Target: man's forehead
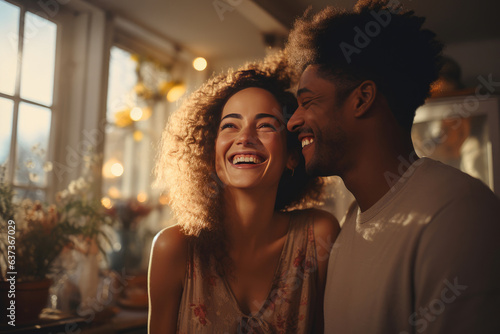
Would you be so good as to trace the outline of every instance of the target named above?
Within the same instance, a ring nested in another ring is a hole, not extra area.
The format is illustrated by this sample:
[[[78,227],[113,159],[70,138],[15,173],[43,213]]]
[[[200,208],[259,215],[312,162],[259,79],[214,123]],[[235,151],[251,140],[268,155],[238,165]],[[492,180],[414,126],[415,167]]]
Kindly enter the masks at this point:
[[[322,87],[327,84],[332,84],[327,80],[321,77],[318,72],[320,67],[317,65],[309,65],[304,71],[301,76],[299,83],[297,94],[308,92],[312,92]]]
[[[300,79],[300,83],[307,83],[312,80],[318,77],[317,73],[318,69],[318,65],[308,65],[302,74]]]

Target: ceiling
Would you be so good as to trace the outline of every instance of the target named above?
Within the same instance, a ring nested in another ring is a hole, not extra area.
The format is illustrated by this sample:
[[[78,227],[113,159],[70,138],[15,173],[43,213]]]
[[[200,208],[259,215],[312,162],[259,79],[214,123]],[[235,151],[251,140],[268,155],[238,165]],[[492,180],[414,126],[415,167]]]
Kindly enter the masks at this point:
[[[110,0],[86,0],[93,4],[129,21],[174,43],[196,55],[203,56],[212,61],[223,61],[253,59],[262,57],[266,53],[261,33],[278,31],[285,34],[295,18],[303,13],[309,5],[315,12],[328,5],[335,5],[345,8],[351,8],[355,0],[195,0]],[[410,0],[401,0],[404,6],[415,10],[416,14],[428,17],[425,26],[435,31],[440,39],[446,43],[455,43],[478,40],[500,38],[500,20],[499,16],[500,2],[495,0]]]

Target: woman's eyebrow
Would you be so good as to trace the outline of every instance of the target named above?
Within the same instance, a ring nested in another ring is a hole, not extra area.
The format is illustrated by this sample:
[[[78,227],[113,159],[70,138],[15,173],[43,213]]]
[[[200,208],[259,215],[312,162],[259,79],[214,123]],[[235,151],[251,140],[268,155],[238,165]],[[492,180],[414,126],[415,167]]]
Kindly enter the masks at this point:
[[[255,119],[267,118],[268,117],[273,118],[277,121],[280,122],[284,122],[284,120],[277,117],[277,116],[270,114],[264,113],[260,113],[256,115]]]
[[[283,122],[285,120],[281,119],[275,115],[264,113],[260,113],[256,115],[255,118],[256,119],[269,118],[267,117],[273,118],[277,121],[279,122]],[[221,120],[221,121],[227,118],[230,118],[243,119],[243,116],[240,114],[235,113],[231,113],[224,116]]]
[[[221,121],[227,118],[232,118],[243,119],[242,115],[241,114],[231,113],[232,114],[228,114],[221,119]]]

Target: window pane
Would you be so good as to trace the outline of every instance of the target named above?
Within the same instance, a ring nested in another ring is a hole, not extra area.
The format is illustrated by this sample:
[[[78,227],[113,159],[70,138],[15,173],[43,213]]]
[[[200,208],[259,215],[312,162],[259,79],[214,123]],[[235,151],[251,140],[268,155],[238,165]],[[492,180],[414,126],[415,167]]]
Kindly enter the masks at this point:
[[[17,155],[15,179],[15,184],[28,184],[32,183],[39,186],[46,186],[46,174],[44,171],[44,165],[46,161],[48,147],[51,122],[51,109],[41,107],[26,103],[21,103],[19,109],[18,129],[17,138]]]
[[[56,41],[57,25],[34,14],[27,12],[25,20],[22,69],[21,80],[21,97],[49,106],[52,104],[55,61]]]
[[[131,105],[135,105],[134,96],[131,95],[131,92],[137,83],[138,79],[136,72],[137,63],[132,59],[132,55],[128,52],[117,47],[112,47],[110,57],[109,81],[108,86],[107,115],[108,121],[114,123],[116,120],[115,113],[125,109]]]
[[[37,200],[43,202],[45,201],[45,191],[40,189],[28,189],[14,187],[14,200],[19,202],[25,199],[32,199],[30,200],[35,201]]]
[[[0,79],[0,92],[11,95],[14,95],[17,63],[19,28],[19,23],[20,9],[13,5],[0,0]]]
[[[4,98],[0,98],[0,160],[0,164],[4,164],[7,160],[9,156],[11,141],[12,120],[13,114],[13,101]]]

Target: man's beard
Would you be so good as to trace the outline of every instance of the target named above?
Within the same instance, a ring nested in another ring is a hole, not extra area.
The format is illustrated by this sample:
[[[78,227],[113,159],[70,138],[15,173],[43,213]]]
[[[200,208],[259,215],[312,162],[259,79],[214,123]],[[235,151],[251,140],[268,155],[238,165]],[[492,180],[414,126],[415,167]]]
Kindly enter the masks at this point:
[[[321,136],[315,136],[314,143],[315,145],[313,155],[310,161],[306,163],[306,173],[313,176],[329,176],[336,175],[341,176],[344,170],[342,160],[346,156],[347,137],[344,131],[338,127],[332,130],[334,134],[330,135],[328,139]]]

